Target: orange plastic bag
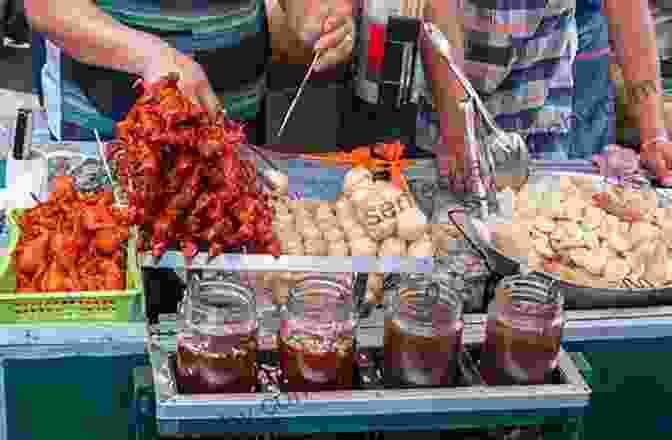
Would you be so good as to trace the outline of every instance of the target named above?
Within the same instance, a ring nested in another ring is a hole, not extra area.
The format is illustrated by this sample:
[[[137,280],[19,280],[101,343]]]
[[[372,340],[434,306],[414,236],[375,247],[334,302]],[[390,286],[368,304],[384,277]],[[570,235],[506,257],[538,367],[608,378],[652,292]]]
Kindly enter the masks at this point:
[[[374,171],[386,170],[390,172],[392,183],[401,189],[408,192],[409,190],[406,180],[402,173],[402,169],[409,166],[411,162],[402,158],[406,147],[399,143],[388,143],[386,144],[378,144],[371,146],[358,147],[348,153],[344,152],[340,152],[320,154],[313,155],[307,154],[300,156],[306,160],[316,160],[322,162],[334,162],[340,164],[348,164],[353,168],[359,166],[363,166]]]

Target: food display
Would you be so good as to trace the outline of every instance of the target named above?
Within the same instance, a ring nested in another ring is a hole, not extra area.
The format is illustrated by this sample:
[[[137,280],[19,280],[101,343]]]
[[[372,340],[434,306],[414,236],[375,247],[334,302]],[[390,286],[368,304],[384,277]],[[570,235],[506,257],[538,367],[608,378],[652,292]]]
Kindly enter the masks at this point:
[[[450,246],[448,242],[461,237],[458,229],[451,225],[430,225],[421,210],[417,208],[411,196],[385,181],[373,181],[373,176],[369,170],[360,167],[352,169],[345,178],[344,191],[335,201],[291,199],[287,197],[276,197],[273,203],[273,230],[280,242],[281,251],[283,255],[344,256],[376,256],[381,257],[404,256],[429,257],[440,254]]]
[[[24,212],[18,220],[21,234],[14,256],[18,292],[63,292],[125,290],[126,276],[123,264],[126,257],[124,247],[129,235],[127,210],[113,205],[113,196],[111,192],[86,193],[75,192],[72,177],[61,176],[54,178],[54,187],[47,200]]]
[[[275,198],[274,205],[273,230],[279,240],[282,253],[286,255],[339,256],[408,256],[409,245],[413,247],[415,254],[426,252],[428,256],[434,256],[434,249],[427,245],[431,240],[430,235],[431,231],[425,216],[417,207],[409,195],[387,181],[374,181],[373,174],[366,167],[356,167],[349,171],[343,182],[343,193],[334,201],[296,200],[285,197]],[[414,242],[422,242],[424,246],[414,246]]]
[[[496,249],[504,255],[520,259],[526,259],[530,269],[553,274],[561,279],[577,286],[599,288],[654,288],[672,285],[672,261],[669,257],[672,252],[672,208],[660,208],[656,192],[603,183],[598,184],[594,178],[587,176],[561,176],[548,181],[548,185],[525,184],[518,193],[507,189],[513,208],[513,219],[489,224],[491,239]]]
[[[149,248],[154,256],[160,256],[176,241],[187,259],[198,253],[200,242],[207,242],[209,255],[214,257],[229,249],[245,246],[247,252],[277,255],[280,250],[272,232],[272,212],[269,194],[262,193],[258,187],[256,169],[253,161],[241,158],[239,147],[246,142],[243,125],[228,119],[222,113],[213,122],[204,109],[194,104],[177,89],[178,78],[170,77],[148,86],[123,121],[117,124],[119,142],[110,144],[107,152],[108,158],[113,164],[121,184],[128,196],[130,224],[141,226],[143,233],[139,245],[141,249]]]
[[[415,204],[411,196],[386,181],[374,181],[372,172],[363,167],[356,167],[349,171],[344,180],[342,193],[335,201],[292,199],[285,197],[274,197],[273,231],[280,243],[282,255],[397,257],[415,257],[419,258],[445,255],[455,240],[463,239],[461,233],[455,226],[447,224],[436,225],[428,224],[427,218]],[[274,300],[285,302],[286,293],[293,284],[293,274],[269,274],[264,276],[266,282],[273,285]],[[383,274],[369,274],[367,300],[375,304],[383,304]]]
[[[421,258],[446,255],[456,240],[462,239],[461,233],[455,226],[447,224],[429,224],[425,215],[416,205],[411,196],[387,181],[375,181],[371,171],[363,167],[355,167],[346,174],[343,184],[343,191],[335,201],[295,199],[284,196],[276,196],[273,200],[273,231],[279,242],[282,254],[292,256],[321,256],[410,257]],[[301,274],[260,274],[261,284],[273,290],[274,301],[280,304],[286,303],[287,293]],[[383,274],[371,274],[368,279],[367,299],[371,304],[381,305],[383,301]]]

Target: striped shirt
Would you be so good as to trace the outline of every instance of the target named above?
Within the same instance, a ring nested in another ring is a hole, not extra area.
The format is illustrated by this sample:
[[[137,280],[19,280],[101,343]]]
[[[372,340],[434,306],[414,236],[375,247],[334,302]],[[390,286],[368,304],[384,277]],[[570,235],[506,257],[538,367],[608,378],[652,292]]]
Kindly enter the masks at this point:
[[[465,73],[502,129],[520,133],[525,139],[531,156],[539,159],[564,160],[582,155],[572,144],[572,131],[574,123],[573,97],[574,91],[573,65],[578,51],[578,35],[576,19],[576,0],[463,0],[465,44]],[[427,99],[432,102],[431,85],[423,79],[422,66],[415,66],[419,76],[418,87],[422,88]],[[594,9],[599,7],[599,0],[585,0]]]
[[[571,129],[573,76],[572,66],[577,50],[577,35],[575,17],[575,0],[464,0],[465,54],[465,71],[477,90],[482,93],[485,103],[503,129],[517,131],[527,135],[550,133],[568,133]]]
[[[203,65],[215,91],[232,117],[245,120],[254,119],[266,90],[266,62],[269,52],[265,5],[263,0],[96,0],[96,4],[105,12],[125,25],[157,35],[183,53],[191,55]],[[130,107],[132,99],[117,99],[110,90],[99,89],[98,84],[106,82],[106,77],[97,77],[98,73],[76,75],[73,66],[82,66],[70,58],[53,44],[47,42],[47,63],[43,69],[42,76],[50,129],[57,139],[69,137],[63,127],[76,126],[91,130],[96,129],[105,137],[113,137],[115,121],[121,118]],[[102,111],[101,101],[109,101],[108,106],[115,110]],[[129,89],[129,81],[124,81],[121,90]],[[235,58],[235,69],[230,65]],[[237,51],[232,57],[230,50]]]

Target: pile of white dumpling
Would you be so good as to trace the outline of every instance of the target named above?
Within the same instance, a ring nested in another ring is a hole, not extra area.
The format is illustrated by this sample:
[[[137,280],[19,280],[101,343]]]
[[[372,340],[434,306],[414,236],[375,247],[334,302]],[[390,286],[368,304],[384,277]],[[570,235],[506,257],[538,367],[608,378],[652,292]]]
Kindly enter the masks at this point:
[[[372,171],[364,167],[356,167],[348,172],[343,183],[343,191],[335,201],[292,199],[288,197],[275,197],[273,229],[281,245],[282,254],[292,256],[313,256],[430,257],[444,255],[454,241],[460,237],[458,229],[451,225],[429,225],[426,217],[409,196],[391,183],[384,181],[375,181]],[[383,287],[383,274],[369,274],[370,297],[381,298]],[[382,216],[379,222],[367,222],[370,212],[379,212],[384,206],[396,206],[394,215]],[[284,284],[291,283],[292,276],[288,273],[282,277]],[[286,290],[284,286],[276,290]]]
[[[595,193],[594,178],[561,176],[559,180],[559,192],[553,206],[541,207],[531,201],[534,197],[529,186],[525,185],[520,192],[510,194],[514,201],[513,221],[490,224],[494,245],[505,255],[525,259],[532,270],[554,273],[564,280],[579,286],[601,288],[648,288],[672,285],[672,223],[672,208],[659,208],[656,191],[643,191],[610,184],[602,193]]]

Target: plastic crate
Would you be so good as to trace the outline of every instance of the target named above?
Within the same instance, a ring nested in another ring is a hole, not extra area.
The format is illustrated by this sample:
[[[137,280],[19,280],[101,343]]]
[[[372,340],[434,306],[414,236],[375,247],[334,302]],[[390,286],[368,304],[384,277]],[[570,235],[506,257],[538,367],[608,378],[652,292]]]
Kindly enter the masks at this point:
[[[125,322],[143,319],[144,297],[134,240],[128,242],[126,277],[127,290],[122,291],[71,292],[56,293],[16,293],[16,276],[14,268],[13,253],[19,240],[21,231],[16,221],[24,210],[10,210],[7,216],[7,228],[8,240],[7,253],[0,257],[0,323],[51,322],[73,322],[92,321]]]

